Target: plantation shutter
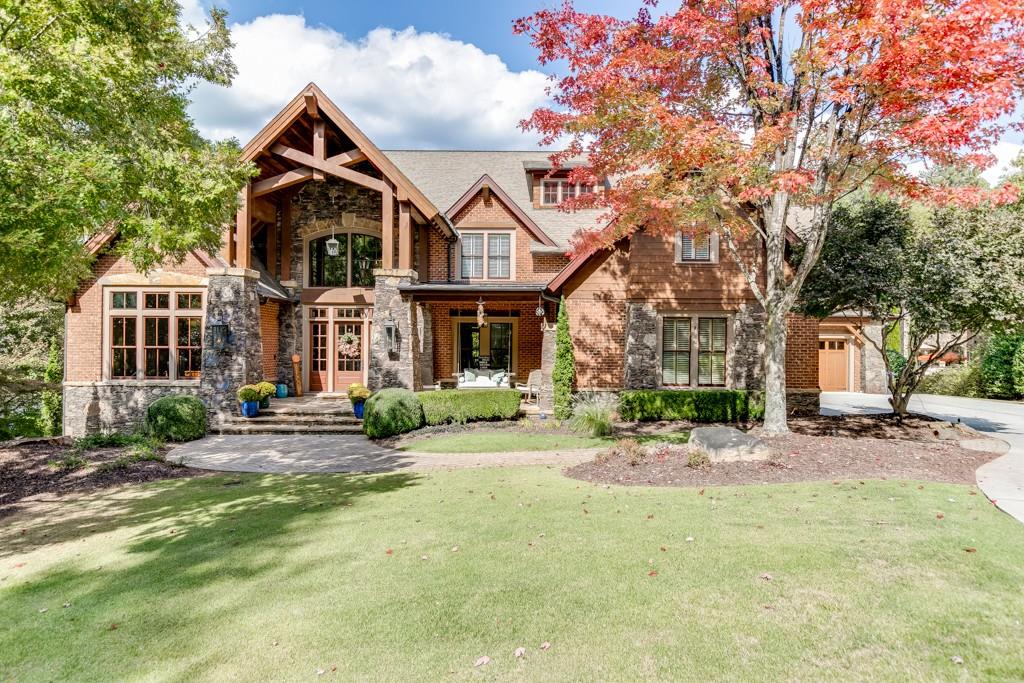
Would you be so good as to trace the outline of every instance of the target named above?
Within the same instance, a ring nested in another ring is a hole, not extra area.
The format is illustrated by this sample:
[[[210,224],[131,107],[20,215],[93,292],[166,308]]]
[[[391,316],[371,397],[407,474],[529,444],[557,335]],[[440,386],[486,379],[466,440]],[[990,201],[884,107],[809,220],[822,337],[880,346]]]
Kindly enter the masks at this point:
[[[690,354],[691,322],[690,318],[665,318],[663,322],[662,347],[662,385],[690,385]]]
[[[725,318],[700,318],[698,325],[698,385],[725,386],[727,328]]]
[[[709,236],[696,237],[691,234],[681,233],[681,239],[680,260],[685,261],[710,261],[710,240]]]

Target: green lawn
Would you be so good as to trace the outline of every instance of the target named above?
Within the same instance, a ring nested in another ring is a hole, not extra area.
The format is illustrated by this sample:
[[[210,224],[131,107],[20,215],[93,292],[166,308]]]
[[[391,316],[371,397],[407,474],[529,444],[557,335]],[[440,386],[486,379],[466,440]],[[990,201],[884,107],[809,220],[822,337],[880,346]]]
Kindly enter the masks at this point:
[[[0,520],[0,670],[3,680],[460,680],[476,678],[543,680],[794,680],[1018,679],[1024,676],[1024,528],[963,486],[886,482],[691,489],[598,487],[563,477],[554,468],[534,467],[370,476],[221,476],[165,482],[53,505],[49,514]],[[483,655],[493,660],[477,670],[472,664]],[[512,656],[519,646],[527,648],[525,659]]]
[[[559,433],[533,432],[525,432],[510,430],[475,430],[463,433],[428,437],[403,445],[400,450],[431,453],[473,453],[496,452],[537,451],[602,447],[615,443],[614,439]]]

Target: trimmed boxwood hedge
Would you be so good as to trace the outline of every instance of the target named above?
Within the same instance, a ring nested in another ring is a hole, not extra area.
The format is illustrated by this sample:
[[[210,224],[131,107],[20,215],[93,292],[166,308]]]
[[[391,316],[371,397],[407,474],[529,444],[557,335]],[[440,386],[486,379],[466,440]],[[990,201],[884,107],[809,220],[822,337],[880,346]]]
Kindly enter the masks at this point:
[[[632,421],[682,420],[697,422],[742,422],[764,418],[764,398],[761,392],[721,389],[700,390],[632,390],[620,392],[619,412],[623,420]]]
[[[513,389],[483,389],[461,390],[450,389],[437,391],[426,391],[416,394],[422,404],[426,424],[431,425],[496,420],[507,420],[515,418],[518,414],[521,400],[520,391]]]
[[[389,388],[374,393],[364,404],[363,430],[369,438],[383,438],[411,431],[422,427],[424,423],[423,408],[416,394],[407,389]]]
[[[149,433],[161,440],[175,442],[189,441],[203,437],[207,430],[207,415],[205,406],[197,397],[182,395],[180,396],[167,396],[157,399],[148,406],[146,414],[146,426]]]

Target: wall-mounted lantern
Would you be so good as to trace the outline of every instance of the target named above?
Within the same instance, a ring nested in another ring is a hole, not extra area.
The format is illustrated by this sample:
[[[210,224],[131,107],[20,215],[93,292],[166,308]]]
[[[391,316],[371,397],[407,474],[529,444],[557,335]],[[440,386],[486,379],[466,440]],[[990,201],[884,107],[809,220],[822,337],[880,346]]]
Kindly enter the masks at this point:
[[[393,319],[389,318],[383,322],[383,327],[385,335],[387,353],[392,354],[397,351],[397,325]]]
[[[535,310],[536,317],[541,318],[545,316],[546,312],[545,308],[542,304],[538,304]]]
[[[214,323],[206,326],[209,347],[215,351],[222,352],[228,348],[229,327],[226,323]]]

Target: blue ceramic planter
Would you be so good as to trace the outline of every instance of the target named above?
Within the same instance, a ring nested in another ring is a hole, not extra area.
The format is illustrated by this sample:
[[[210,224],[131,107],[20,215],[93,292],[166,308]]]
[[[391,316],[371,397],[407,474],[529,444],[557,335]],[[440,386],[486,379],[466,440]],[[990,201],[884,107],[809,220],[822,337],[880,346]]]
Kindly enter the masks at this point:
[[[363,419],[365,402],[361,401],[359,402],[353,403],[353,409],[355,417],[359,419]]]
[[[247,418],[253,418],[257,416],[259,412],[259,401],[247,401],[241,403],[241,411],[243,416]]]
[[[288,394],[288,388],[286,384],[282,383],[278,383],[276,386],[276,398],[282,399],[287,398]]]

